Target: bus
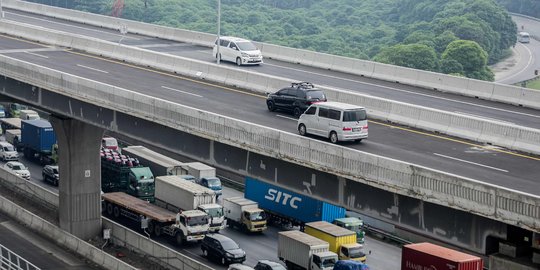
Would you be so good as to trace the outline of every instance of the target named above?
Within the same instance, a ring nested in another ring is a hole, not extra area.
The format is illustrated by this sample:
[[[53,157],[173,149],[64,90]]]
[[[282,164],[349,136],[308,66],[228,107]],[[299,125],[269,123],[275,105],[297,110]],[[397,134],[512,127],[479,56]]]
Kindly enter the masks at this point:
[[[522,43],[529,43],[530,41],[530,37],[529,33],[525,32],[519,32],[518,35],[518,41]]]

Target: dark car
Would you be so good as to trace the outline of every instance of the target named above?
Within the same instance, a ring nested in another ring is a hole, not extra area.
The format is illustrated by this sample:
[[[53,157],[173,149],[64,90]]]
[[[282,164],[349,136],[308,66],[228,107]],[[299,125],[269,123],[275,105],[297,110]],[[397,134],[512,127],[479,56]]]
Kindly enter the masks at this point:
[[[58,186],[59,176],[58,166],[52,165],[45,165],[42,171],[42,176],[44,181],[52,183],[54,186]]]
[[[286,268],[282,265],[276,262],[271,261],[267,260],[259,260],[257,264],[255,265],[254,269],[257,270],[286,270]]]
[[[340,260],[336,262],[333,269],[336,270],[369,270],[370,268],[365,264],[357,261],[347,260]]]
[[[310,105],[316,102],[323,102],[327,101],[326,96],[322,90],[318,89],[312,84],[308,82],[301,82],[297,83],[292,83],[290,87],[286,87],[274,93],[268,93],[267,99],[266,103],[269,111],[282,110],[292,112],[295,117],[299,117]]]
[[[210,258],[211,257],[219,260],[224,265],[235,263],[243,263],[246,259],[246,255],[245,251],[240,248],[233,240],[225,236],[218,234],[207,234],[203,240],[201,245],[201,249],[203,253],[203,256]]]

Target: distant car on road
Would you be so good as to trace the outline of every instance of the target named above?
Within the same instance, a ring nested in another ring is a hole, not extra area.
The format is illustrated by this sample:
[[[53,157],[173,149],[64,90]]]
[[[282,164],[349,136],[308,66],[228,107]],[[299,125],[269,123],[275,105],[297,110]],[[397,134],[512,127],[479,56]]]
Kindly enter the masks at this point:
[[[12,144],[11,144],[7,142],[0,142],[0,156],[3,161],[18,161],[19,159],[18,153]]]
[[[30,173],[25,165],[19,162],[15,161],[9,161],[11,162],[7,162],[4,166],[4,169],[10,171],[18,176],[23,178],[29,181],[31,176]]]
[[[292,83],[291,86],[281,89],[274,93],[268,93],[266,104],[269,111],[282,110],[292,112],[295,117],[299,117],[311,105],[318,102],[326,102],[327,100],[325,93],[320,89],[316,88],[312,83],[306,82],[299,82],[297,83]]]
[[[59,170],[57,165],[45,165],[42,171],[42,176],[44,181],[53,184],[54,186],[58,186],[59,178]]]
[[[259,260],[257,264],[255,265],[254,270],[287,270],[284,266],[279,263],[267,260]]]
[[[218,40],[216,39],[213,49],[213,55],[217,58],[220,54],[220,59],[224,61],[228,61],[236,63],[238,66],[245,65],[259,65],[263,63],[263,57],[260,50],[250,41],[245,39],[234,37],[227,36],[223,36],[219,38],[220,43],[219,50],[219,55],[217,51],[218,46]]]
[[[245,251],[240,248],[233,240],[223,235],[217,234],[207,234],[203,240],[201,245],[201,249],[204,257],[213,257],[220,260],[221,264],[225,265],[233,263],[243,263],[246,259],[246,255]]]

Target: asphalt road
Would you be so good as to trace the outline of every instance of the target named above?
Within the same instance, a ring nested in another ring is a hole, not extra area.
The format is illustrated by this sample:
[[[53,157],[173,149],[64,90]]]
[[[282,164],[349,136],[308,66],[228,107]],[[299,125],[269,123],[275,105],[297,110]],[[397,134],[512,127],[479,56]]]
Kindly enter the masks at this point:
[[[530,109],[451,94],[388,82],[322,69],[303,66],[269,59],[265,59],[265,64],[258,66],[239,67],[251,71],[303,81],[309,81],[319,85],[325,85],[345,89],[375,96],[467,115],[487,118],[534,128],[540,128],[540,112]],[[101,39],[113,42],[119,42],[122,37],[120,32],[48,17],[11,10],[6,10],[6,19],[47,28]],[[209,62],[216,62],[209,48],[139,35],[127,34],[122,40],[122,44],[135,46],[151,50]],[[517,72],[523,75],[508,78],[508,82],[530,76],[532,64],[525,69]],[[537,48],[530,51],[539,56],[534,59],[540,59],[537,43],[532,43],[526,47]],[[223,65],[235,68],[235,64],[223,62]]]
[[[277,235],[281,228],[271,227],[262,234],[247,234],[227,227],[223,230],[220,233],[233,239],[246,251],[247,255],[246,265],[253,266],[260,260],[265,259],[275,261],[279,261],[277,257]],[[401,260],[401,249],[397,246],[368,237],[366,237],[365,252],[368,253],[368,265],[373,269],[380,269],[395,270],[399,269]],[[165,238],[155,239],[155,240],[185,255],[202,262],[216,269],[227,269],[216,261],[210,261],[203,257],[199,244],[189,244],[181,248],[175,245]],[[31,181],[53,192],[58,193],[58,188],[42,180],[41,166],[26,159],[20,152],[20,161],[28,167],[31,174]],[[3,238],[10,243],[16,243],[17,238],[13,239],[3,232],[2,223],[2,216],[0,213],[0,243],[3,243]],[[241,192],[225,186],[222,197],[229,197],[242,196]],[[119,221],[135,230],[139,229],[125,220],[119,220]],[[0,167],[6,162],[0,161]],[[62,268],[48,268],[51,269],[64,269]],[[33,242],[35,238],[31,238]],[[13,247],[10,244],[9,248]]]

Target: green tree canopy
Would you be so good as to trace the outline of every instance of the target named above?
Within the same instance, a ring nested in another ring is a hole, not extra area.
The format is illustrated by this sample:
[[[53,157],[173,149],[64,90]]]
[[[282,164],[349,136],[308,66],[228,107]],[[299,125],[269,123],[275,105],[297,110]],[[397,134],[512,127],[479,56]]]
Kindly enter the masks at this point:
[[[460,64],[463,70],[463,75],[472,78],[484,80],[493,80],[493,74],[487,67],[487,54],[477,42],[466,40],[457,40],[450,43],[442,55],[443,63],[453,65],[449,67],[444,67],[450,69],[451,73],[456,73],[456,68],[460,67],[453,62],[454,61]]]
[[[396,65],[418,69],[433,71],[438,71],[438,60],[437,55],[434,49],[423,44],[413,44],[397,45],[383,49],[380,53],[375,56],[374,60],[379,62]]]

